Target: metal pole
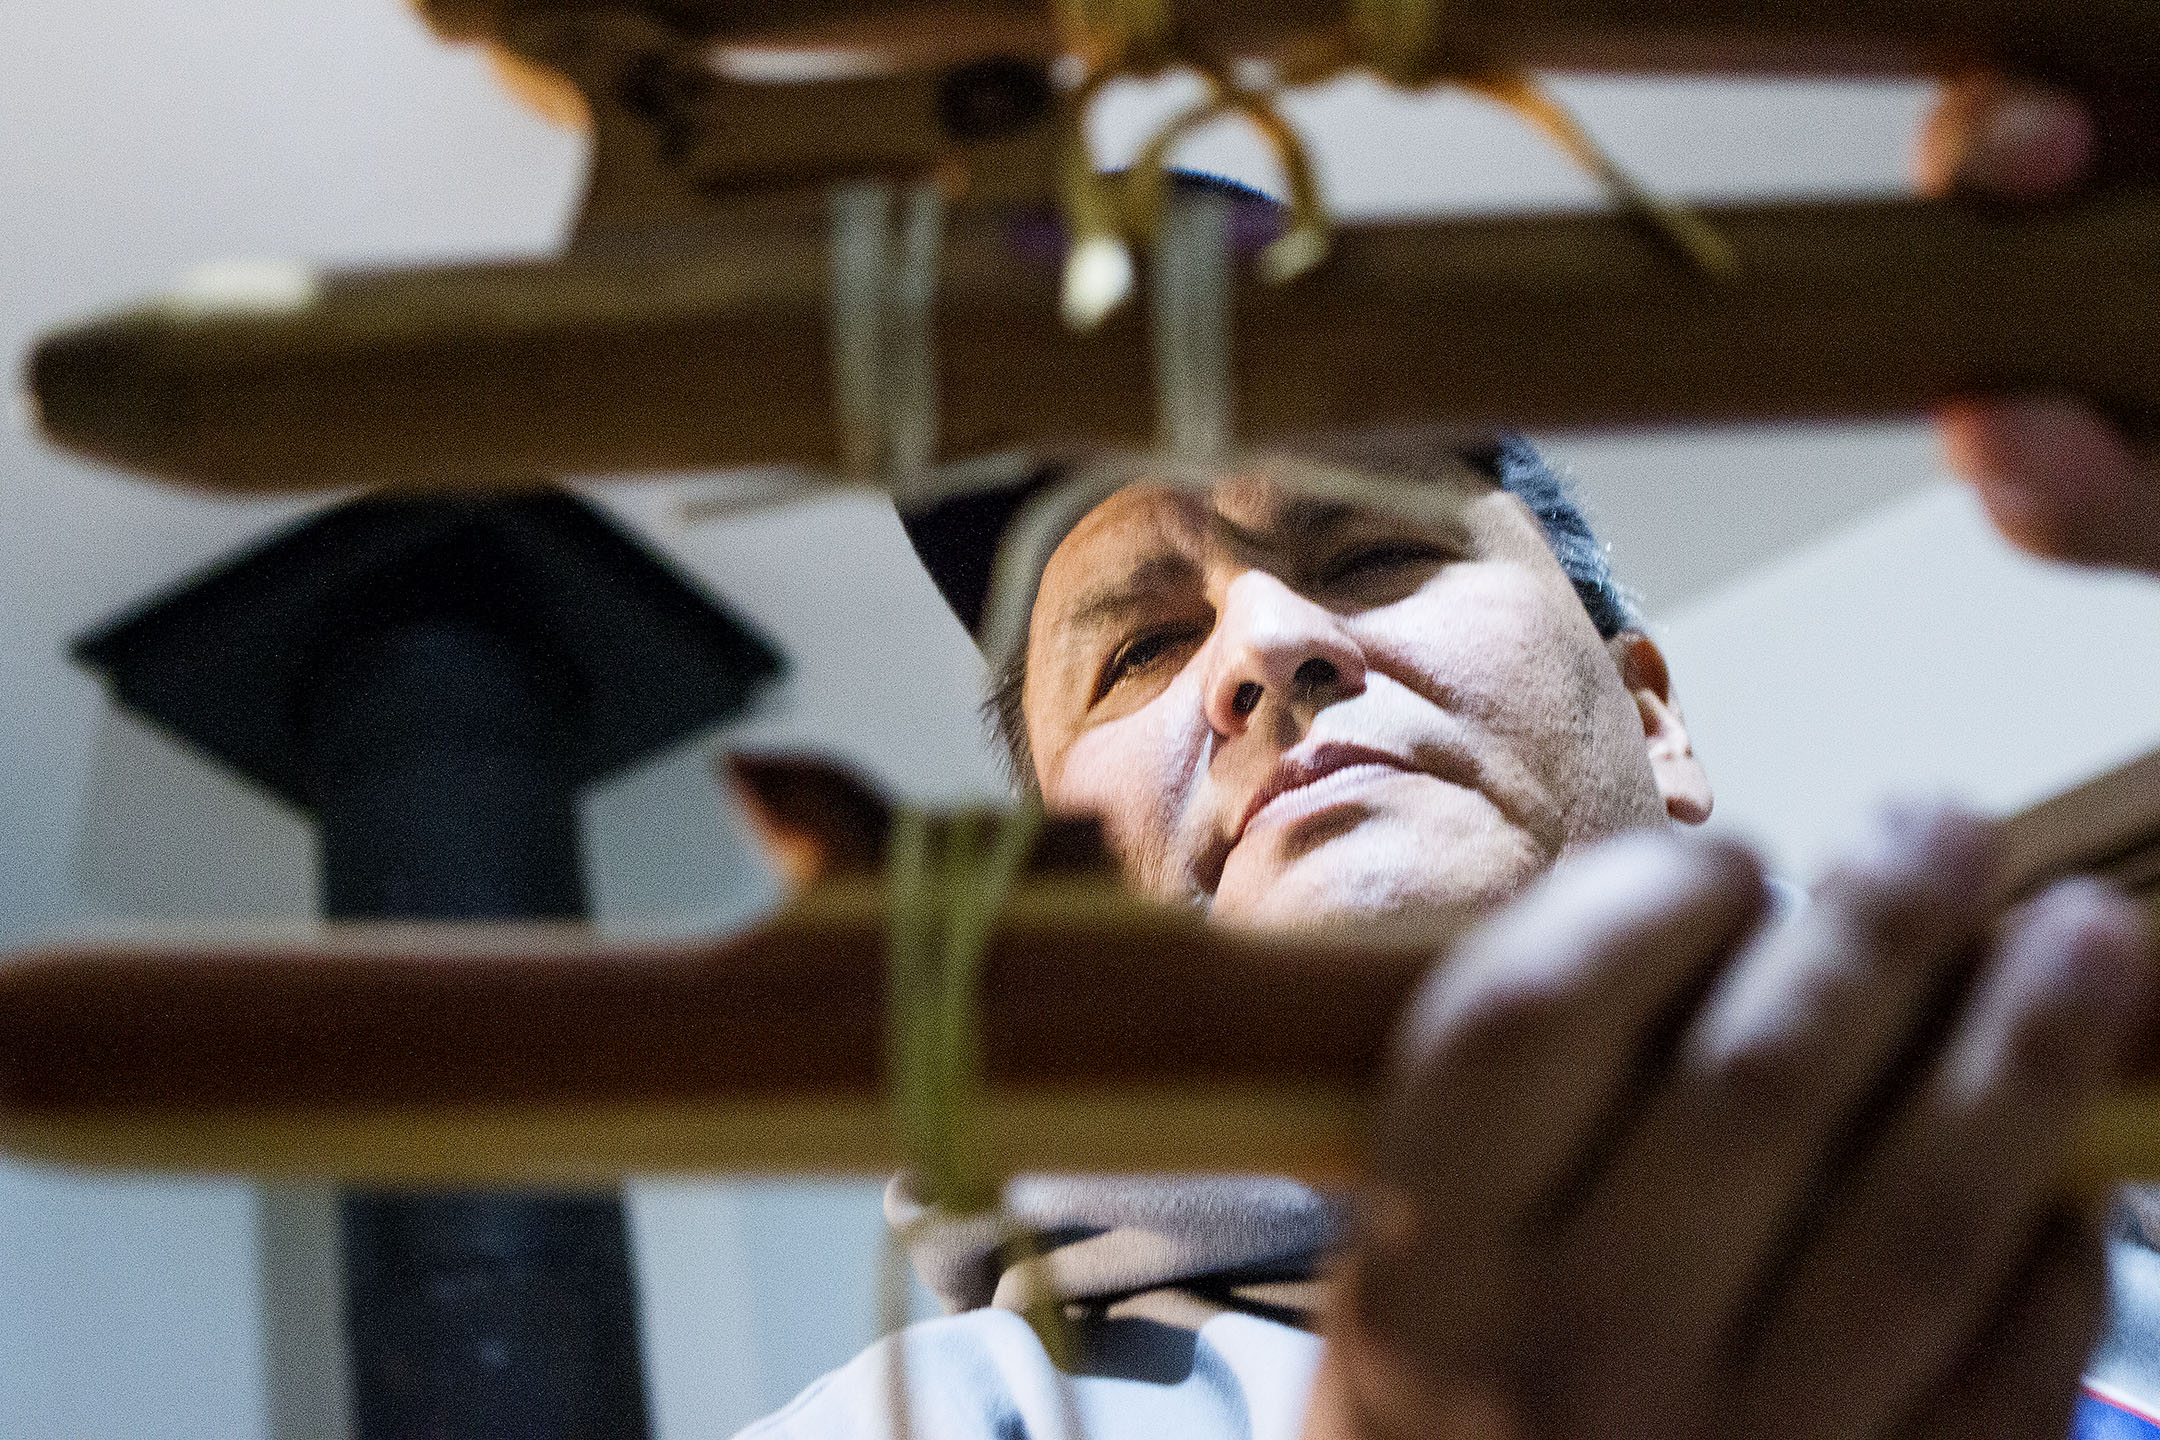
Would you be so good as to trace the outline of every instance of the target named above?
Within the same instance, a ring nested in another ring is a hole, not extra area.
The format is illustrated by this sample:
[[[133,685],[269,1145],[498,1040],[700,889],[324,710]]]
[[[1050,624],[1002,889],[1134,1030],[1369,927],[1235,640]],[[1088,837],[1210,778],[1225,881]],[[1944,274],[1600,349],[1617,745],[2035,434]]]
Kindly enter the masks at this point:
[[[319,661],[304,699],[304,775],[320,824],[326,916],[334,918],[485,919],[577,917],[586,911],[575,798],[578,712],[574,667],[539,643],[456,611],[420,614],[345,636]],[[353,1193],[342,1201],[342,1222],[355,1416],[361,1440],[462,1440],[466,1437],[644,1437],[647,1433],[633,1282],[619,1197]]]

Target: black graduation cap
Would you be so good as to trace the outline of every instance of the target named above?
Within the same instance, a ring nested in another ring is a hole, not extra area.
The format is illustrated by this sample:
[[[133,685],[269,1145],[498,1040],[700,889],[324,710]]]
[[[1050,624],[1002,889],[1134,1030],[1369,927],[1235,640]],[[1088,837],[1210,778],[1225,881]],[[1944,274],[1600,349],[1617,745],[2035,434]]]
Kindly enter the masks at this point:
[[[427,613],[462,613],[518,639],[563,690],[572,716],[567,770],[574,784],[586,784],[732,715],[782,669],[781,657],[761,638],[582,499],[552,487],[507,500],[367,497],[309,518],[78,640],[73,656],[105,674],[115,698],[297,805],[309,808],[302,694],[354,630]]]

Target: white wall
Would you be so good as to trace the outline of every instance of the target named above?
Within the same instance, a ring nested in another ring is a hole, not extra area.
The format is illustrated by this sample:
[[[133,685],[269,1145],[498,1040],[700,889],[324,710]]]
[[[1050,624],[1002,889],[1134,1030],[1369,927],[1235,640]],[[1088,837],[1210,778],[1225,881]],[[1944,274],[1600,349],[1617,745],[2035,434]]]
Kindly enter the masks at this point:
[[[1874,428],[1561,442],[1665,632],[1729,815],[1802,869],[1873,790],[1920,776],[2007,805],[2142,742],[2157,708],[2117,661],[2155,638],[2152,603],[2036,578],[1991,551],[1956,498],[1934,492],[1924,431]],[[0,350],[17,355],[39,328],[157,287],[203,259],[246,254],[366,263],[542,249],[553,241],[576,183],[580,146],[503,101],[474,55],[436,47],[395,0],[95,0],[79,5],[0,1]],[[0,437],[0,944],[112,917],[305,911],[314,895],[306,823],[105,705],[61,654],[67,638],[151,588],[190,571],[302,507],[203,500],[97,471],[48,452],[17,425]],[[269,1433],[257,1204],[242,1186],[63,1176],[0,1166],[0,1436],[254,1436]],[[744,743],[829,745],[914,794],[955,797],[996,787],[972,714],[977,662],[905,553],[889,511],[858,497],[711,526],[684,523],[673,482],[608,488],[604,499],[788,649],[797,673],[732,737]],[[870,1188],[649,1182],[632,1195],[658,1422],[667,1437],[723,1435],[843,1356],[867,1336],[876,1221]],[[1915,86],[1661,85],[1576,81],[1566,89],[1613,147],[1654,181],[1700,194],[1895,188],[1924,91]],[[1472,100],[1404,101],[1349,83],[1298,104],[1345,212],[1585,202],[1588,187],[1507,118]],[[717,925],[769,892],[692,744],[608,785],[588,803],[596,892],[605,924]],[[1228,131],[1195,142],[1193,162],[1264,180],[1266,165],[1249,141]],[[1114,97],[1101,122],[1105,153],[1126,152],[1160,95]]]
[[[1853,837],[1863,804],[1880,796],[1947,797],[1999,815],[2014,812],[2160,744],[2160,582],[2041,564],[2015,553],[1994,534],[1967,490],[1942,480],[1819,545],[1781,559],[1659,626],[1691,725],[1720,796],[1712,823],[1756,838],[1790,873],[1812,877],[1835,845]]]

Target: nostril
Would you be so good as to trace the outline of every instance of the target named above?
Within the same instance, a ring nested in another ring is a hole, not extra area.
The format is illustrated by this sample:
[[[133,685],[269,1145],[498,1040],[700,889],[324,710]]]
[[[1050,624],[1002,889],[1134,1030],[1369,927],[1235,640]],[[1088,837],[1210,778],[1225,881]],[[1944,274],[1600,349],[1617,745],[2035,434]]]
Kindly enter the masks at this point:
[[[1256,682],[1248,681],[1240,684],[1233,694],[1231,705],[1234,714],[1241,716],[1250,715],[1257,707],[1262,697],[1262,686]]]
[[[1340,672],[1334,664],[1324,659],[1314,658],[1302,663],[1293,674],[1293,689],[1299,693],[1310,696],[1336,684],[1340,678]]]

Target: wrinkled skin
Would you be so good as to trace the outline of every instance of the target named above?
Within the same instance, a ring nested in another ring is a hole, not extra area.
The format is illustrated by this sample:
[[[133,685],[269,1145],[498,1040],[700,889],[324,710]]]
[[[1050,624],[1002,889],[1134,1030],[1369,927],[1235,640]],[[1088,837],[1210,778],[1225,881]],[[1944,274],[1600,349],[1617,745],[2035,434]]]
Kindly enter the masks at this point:
[[[1126,867],[1159,896],[1202,900],[1223,922],[1280,927],[1496,902],[1514,893],[1562,855],[1601,837],[1675,816],[1699,822],[1711,804],[1653,644],[1639,634],[1601,641],[1526,508],[1464,469],[1456,496],[1433,496],[1423,513],[1301,503],[1290,472],[1263,464],[1227,478],[1208,496],[1139,483],[1120,492],[1090,514],[1051,557],[1033,611],[1025,701],[1030,744],[1052,806],[1103,815]]]

